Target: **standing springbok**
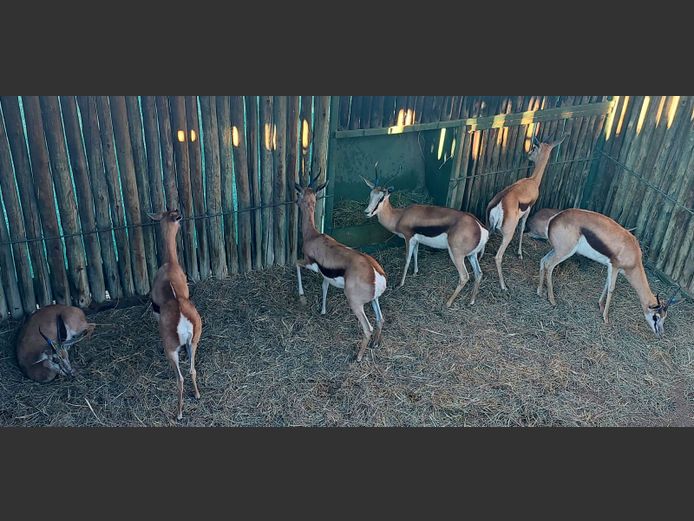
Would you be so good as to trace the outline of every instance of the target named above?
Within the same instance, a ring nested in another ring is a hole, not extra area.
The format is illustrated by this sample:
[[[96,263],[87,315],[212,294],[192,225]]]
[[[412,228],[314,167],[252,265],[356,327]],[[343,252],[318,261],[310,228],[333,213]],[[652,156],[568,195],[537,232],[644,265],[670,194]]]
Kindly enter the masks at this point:
[[[627,230],[607,216],[587,210],[577,209],[566,209],[550,219],[548,226],[548,239],[553,249],[540,261],[540,280],[537,292],[541,297],[546,273],[548,297],[552,305],[556,305],[553,290],[552,273],[556,266],[576,253],[589,258],[607,266],[607,277],[604,289],[599,300],[599,305],[604,321],[608,323],[608,313],[618,274],[623,273],[638,294],[645,318],[653,332],[659,337],[664,333],[663,326],[669,306],[675,304],[674,294],[664,302],[651,292],[643,265],[641,248],[637,239]]]
[[[566,138],[566,134],[559,139],[548,143],[541,143],[533,137],[533,146],[529,154],[529,160],[535,163],[535,167],[531,176],[517,181],[494,196],[488,205],[486,210],[487,224],[490,231],[501,230],[503,238],[495,257],[501,288],[507,290],[504,280],[501,267],[504,254],[512,239],[520,221],[521,222],[519,237],[518,255],[522,260],[522,239],[526,221],[531,210],[539,196],[539,188],[550,157],[551,151]]]
[[[317,194],[326,187],[327,182],[314,189],[314,178],[305,188],[295,183],[298,204],[302,213],[303,258],[296,262],[298,290],[302,302],[305,303],[301,274],[301,268],[306,268],[323,275],[321,315],[326,313],[326,298],[329,285],[344,289],[345,295],[351,309],[358,319],[363,331],[363,339],[357,355],[357,361],[361,361],[367,347],[375,348],[379,346],[384,319],[378,299],[386,289],[386,278],[384,270],[377,261],[368,255],[343,245],[328,235],[318,232],[315,226],[314,214]],[[371,326],[362,307],[371,302],[376,318],[376,330]]]
[[[165,355],[170,362],[175,372],[178,385],[178,396],[177,419],[182,420],[183,404],[183,388],[184,380],[180,367],[179,354],[181,347],[185,346],[190,366],[190,373],[194,388],[195,398],[199,400],[200,394],[196,380],[195,357],[202,330],[202,322],[198,311],[190,300],[185,274],[178,262],[176,244],[176,235],[180,227],[181,215],[176,209],[156,214],[148,214],[151,219],[160,222],[165,240],[166,254],[165,262],[156,273],[151,292],[153,311],[159,322],[159,330]]]
[[[68,376],[72,377],[76,374],[71,365],[68,354],[68,349],[77,342],[92,334],[96,324],[87,322],[84,312],[79,308],[59,304],[55,304],[41,308],[31,315],[20,332],[17,343],[16,352],[19,366],[27,377],[38,382],[44,383],[52,381],[57,375]]]
[[[446,304],[449,308],[470,278],[464,262],[466,256],[472,267],[475,279],[470,301],[470,305],[474,304],[482,278],[482,272],[479,264],[478,255],[483,252],[490,233],[477,218],[469,213],[449,208],[417,204],[404,208],[396,208],[391,205],[390,196],[395,188],[382,186],[379,180],[377,164],[375,165],[376,177],[373,183],[361,177],[371,190],[368,205],[365,211],[366,216],[370,218],[376,215],[379,222],[386,229],[404,239],[406,248],[406,259],[400,287],[404,284],[411,260],[414,255],[414,274],[418,273],[418,249],[420,243],[436,249],[447,249],[452,260],[459,274],[459,283]]]
[[[151,219],[160,223],[166,251],[165,261],[158,270],[155,276],[151,291],[152,306],[155,317],[159,319],[161,306],[170,298],[169,282],[173,285],[175,293],[180,297],[189,298],[189,290],[187,285],[186,276],[178,261],[176,242],[176,236],[180,228],[180,223],[182,216],[178,210],[168,210],[160,213],[147,213]]]

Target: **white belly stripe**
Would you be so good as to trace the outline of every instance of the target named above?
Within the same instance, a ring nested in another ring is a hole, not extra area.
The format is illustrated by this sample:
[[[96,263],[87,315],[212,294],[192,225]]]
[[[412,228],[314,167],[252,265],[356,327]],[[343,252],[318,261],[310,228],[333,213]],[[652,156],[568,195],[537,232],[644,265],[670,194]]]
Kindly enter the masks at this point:
[[[337,277],[333,279],[332,278],[324,277],[324,279],[328,281],[330,285],[331,285],[338,288],[344,288],[344,277]]]
[[[438,249],[448,249],[448,233],[443,233],[439,235],[434,237],[429,237],[419,234],[415,234],[413,237],[416,241],[427,246]]]
[[[597,251],[590,246],[584,236],[581,236],[578,242],[577,247],[575,251],[581,255],[600,263],[600,264],[607,265],[611,263],[610,259]]]

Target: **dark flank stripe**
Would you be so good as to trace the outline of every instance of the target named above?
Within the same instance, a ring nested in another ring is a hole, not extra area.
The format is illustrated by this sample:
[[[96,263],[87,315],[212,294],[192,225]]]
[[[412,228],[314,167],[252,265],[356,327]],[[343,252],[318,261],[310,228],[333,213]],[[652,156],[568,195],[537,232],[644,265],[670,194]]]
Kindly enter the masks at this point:
[[[416,234],[422,235],[428,237],[435,237],[447,232],[449,227],[447,226],[417,226],[413,227],[412,231]]]
[[[612,260],[613,255],[609,247],[591,230],[587,228],[581,228],[581,232],[590,246],[595,250],[606,257]]]
[[[523,203],[519,202],[519,208],[521,212],[525,212],[530,206],[530,203]]]
[[[311,263],[315,263],[318,267],[319,270],[324,277],[332,279],[335,279],[339,277],[344,277],[345,272],[345,268],[331,268],[325,267],[320,264],[315,260],[311,260]]]

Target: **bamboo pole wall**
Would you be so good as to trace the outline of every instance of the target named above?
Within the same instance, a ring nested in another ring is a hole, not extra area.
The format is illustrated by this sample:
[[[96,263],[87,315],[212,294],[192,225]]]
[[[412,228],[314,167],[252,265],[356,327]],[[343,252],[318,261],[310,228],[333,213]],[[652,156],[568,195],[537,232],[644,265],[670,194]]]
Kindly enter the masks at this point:
[[[300,250],[299,216],[294,200],[294,182],[308,183],[309,175],[327,176],[329,141],[335,128],[344,130],[432,123],[602,102],[606,96],[343,96],[334,108],[329,96],[1,96],[0,107],[0,319],[19,318],[52,301],[86,307],[121,298],[147,295],[156,269],[163,260],[163,238],[146,213],[178,208],[185,216],[178,239],[181,263],[191,281],[294,262]],[[582,206],[605,212],[634,230],[642,241],[647,259],[691,292],[694,288],[694,164],[693,97],[616,97],[612,113],[491,128],[447,128],[456,145],[447,146],[440,161],[450,161],[452,174],[447,204],[483,215],[487,202],[498,191],[531,172],[527,157],[532,135],[548,140],[566,132],[570,136],[553,154],[543,182],[541,198],[536,208]],[[317,210],[317,223],[326,210],[322,201]]]
[[[314,96],[1,96],[0,107],[0,320],[25,316],[40,306],[55,302],[87,307],[118,299],[148,295],[155,272],[164,258],[163,237],[147,215],[169,209],[180,209],[185,217],[178,237],[180,260],[191,281],[294,262],[299,251],[298,211],[294,202],[294,182],[315,167],[326,171],[328,97],[317,97],[319,134],[314,137]]]

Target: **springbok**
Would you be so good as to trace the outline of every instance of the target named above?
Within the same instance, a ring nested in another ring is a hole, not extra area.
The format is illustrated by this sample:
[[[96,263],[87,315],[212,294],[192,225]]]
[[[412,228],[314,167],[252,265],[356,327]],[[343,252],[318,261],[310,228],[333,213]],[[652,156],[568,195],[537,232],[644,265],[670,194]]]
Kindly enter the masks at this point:
[[[541,297],[546,274],[548,298],[552,305],[556,305],[553,289],[552,274],[556,266],[576,253],[596,261],[607,266],[607,277],[604,289],[599,300],[599,306],[606,324],[608,321],[608,313],[618,274],[622,272],[638,294],[645,318],[653,332],[659,337],[664,333],[663,326],[669,307],[675,303],[674,294],[664,302],[651,292],[643,265],[641,248],[638,241],[631,233],[609,217],[595,212],[579,209],[566,209],[550,219],[548,226],[548,239],[553,249],[540,261],[540,280],[537,292]]]
[[[550,208],[543,208],[535,213],[534,215],[527,220],[527,233],[529,237],[536,239],[547,240],[547,227],[549,220],[562,210]]]
[[[518,255],[522,260],[522,239],[526,221],[531,210],[539,196],[539,187],[546,169],[552,150],[566,138],[566,134],[559,139],[548,143],[541,143],[533,137],[533,145],[529,155],[529,160],[535,163],[533,173],[529,178],[522,178],[495,195],[488,205],[486,210],[487,224],[490,231],[501,230],[503,238],[495,257],[501,288],[507,290],[504,280],[501,267],[504,254],[512,239],[520,221],[521,222],[519,237]]]
[[[373,182],[361,177],[371,190],[368,205],[365,211],[366,216],[370,218],[376,215],[379,222],[386,229],[404,239],[406,248],[406,259],[400,287],[404,285],[411,259],[414,255],[414,273],[418,274],[418,249],[420,243],[436,249],[447,249],[452,260],[459,274],[459,283],[446,304],[449,308],[470,278],[464,262],[466,256],[472,267],[475,279],[475,283],[471,296],[470,305],[474,304],[482,278],[482,273],[477,255],[483,253],[490,233],[477,218],[469,213],[449,208],[417,204],[402,208],[396,208],[391,205],[390,197],[395,188],[383,186],[380,182],[376,163],[376,176]]]
[[[87,322],[84,312],[80,308],[58,304],[53,304],[40,309],[30,316],[19,334],[16,351],[19,366],[27,377],[38,382],[46,383],[51,381],[58,375],[74,377],[75,373],[69,360],[68,349],[77,342],[92,334],[96,324]]]
[[[176,236],[180,228],[180,223],[182,216],[178,210],[169,210],[159,213],[148,213],[149,218],[160,223],[166,251],[165,261],[158,270],[152,285],[151,294],[152,306],[155,317],[159,320],[161,307],[167,300],[171,299],[171,293],[169,287],[169,282],[173,287],[176,295],[189,299],[189,292],[185,274],[178,261],[176,241]]]
[[[357,361],[361,361],[367,347],[374,348],[379,346],[384,319],[378,299],[386,289],[386,275],[379,263],[370,256],[343,245],[328,235],[318,232],[315,226],[314,214],[317,194],[325,188],[327,182],[314,189],[315,178],[305,188],[295,183],[298,204],[302,213],[303,259],[297,260],[296,267],[299,293],[301,301],[305,303],[301,274],[301,268],[306,268],[323,275],[321,314],[325,314],[327,292],[330,285],[343,289],[350,307],[358,319],[363,331],[363,339],[357,355]],[[376,330],[371,326],[362,307],[371,302],[376,318]]]

